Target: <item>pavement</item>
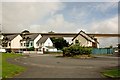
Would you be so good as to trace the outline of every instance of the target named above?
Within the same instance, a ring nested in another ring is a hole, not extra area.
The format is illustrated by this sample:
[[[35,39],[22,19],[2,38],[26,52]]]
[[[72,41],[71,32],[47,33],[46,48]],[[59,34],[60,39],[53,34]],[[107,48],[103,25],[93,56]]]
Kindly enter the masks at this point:
[[[110,58],[112,57],[97,56],[96,58],[82,59],[65,58],[61,57],[58,55],[53,55],[45,54],[43,55],[33,54],[31,55],[22,57],[13,59],[11,59],[7,60],[11,63],[13,63],[19,65],[24,66],[28,69],[22,73],[21,73],[18,75],[14,76],[14,78],[104,78],[103,74],[102,76],[101,73],[102,71],[106,69],[118,66],[118,59],[119,58],[115,57]]]

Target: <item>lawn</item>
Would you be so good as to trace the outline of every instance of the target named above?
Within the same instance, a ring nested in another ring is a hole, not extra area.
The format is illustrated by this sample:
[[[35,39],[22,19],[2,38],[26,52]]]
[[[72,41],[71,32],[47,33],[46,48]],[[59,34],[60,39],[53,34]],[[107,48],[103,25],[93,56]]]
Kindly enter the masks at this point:
[[[19,73],[24,71],[26,69],[24,67],[13,64],[11,64],[6,61],[8,57],[9,58],[14,58],[22,56],[21,54],[5,53],[3,53],[2,56],[2,77],[5,78],[10,78],[17,74],[19,74]]]
[[[104,76],[114,78],[120,78],[120,69],[116,68],[116,69],[105,70],[103,73]]]

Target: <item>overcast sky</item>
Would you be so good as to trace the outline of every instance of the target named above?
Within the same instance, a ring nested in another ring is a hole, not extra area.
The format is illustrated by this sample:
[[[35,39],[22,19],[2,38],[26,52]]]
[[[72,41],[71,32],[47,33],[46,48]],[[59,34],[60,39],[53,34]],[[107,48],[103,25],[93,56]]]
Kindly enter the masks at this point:
[[[2,19],[0,22],[2,22],[2,32],[20,32],[26,29],[30,31],[31,32],[47,32],[51,31],[58,32],[72,32],[77,33],[81,30],[83,30],[87,33],[118,33],[118,2],[2,2],[2,12],[1,11],[0,14],[2,13]]]

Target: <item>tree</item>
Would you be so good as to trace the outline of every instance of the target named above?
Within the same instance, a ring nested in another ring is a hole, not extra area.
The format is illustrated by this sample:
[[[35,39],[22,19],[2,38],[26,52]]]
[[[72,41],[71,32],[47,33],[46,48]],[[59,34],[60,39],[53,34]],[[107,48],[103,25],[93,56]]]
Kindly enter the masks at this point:
[[[65,47],[68,47],[69,43],[63,38],[61,37],[62,38],[58,38],[52,37],[51,39],[54,45],[55,48],[56,46],[56,48],[61,50]]]
[[[113,48],[112,44],[111,46],[110,44],[109,48]]]
[[[55,32],[51,31],[47,33],[53,34]]]

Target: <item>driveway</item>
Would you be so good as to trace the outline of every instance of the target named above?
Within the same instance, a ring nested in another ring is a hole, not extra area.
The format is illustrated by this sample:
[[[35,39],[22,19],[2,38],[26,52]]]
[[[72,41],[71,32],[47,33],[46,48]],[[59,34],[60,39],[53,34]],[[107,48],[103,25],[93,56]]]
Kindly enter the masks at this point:
[[[27,70],[24,72],[14,77],[17,78],[105,78],[103,77],[105,76],[101,75],[101,71],[103,71],[103,70],[108,68],[117,66],[118,64],[118,58],[114,57],[110,58],[112,57],[102,57],[87,59],[78,59],[68,58],[58,57],[55,55],[41,55],[36,54],[32,55],[28,56],[30,57],[25,57],[17,58],[13,60],[14,59],[10,59],[9,62],[19,65],[21,65],[27,67]]]

